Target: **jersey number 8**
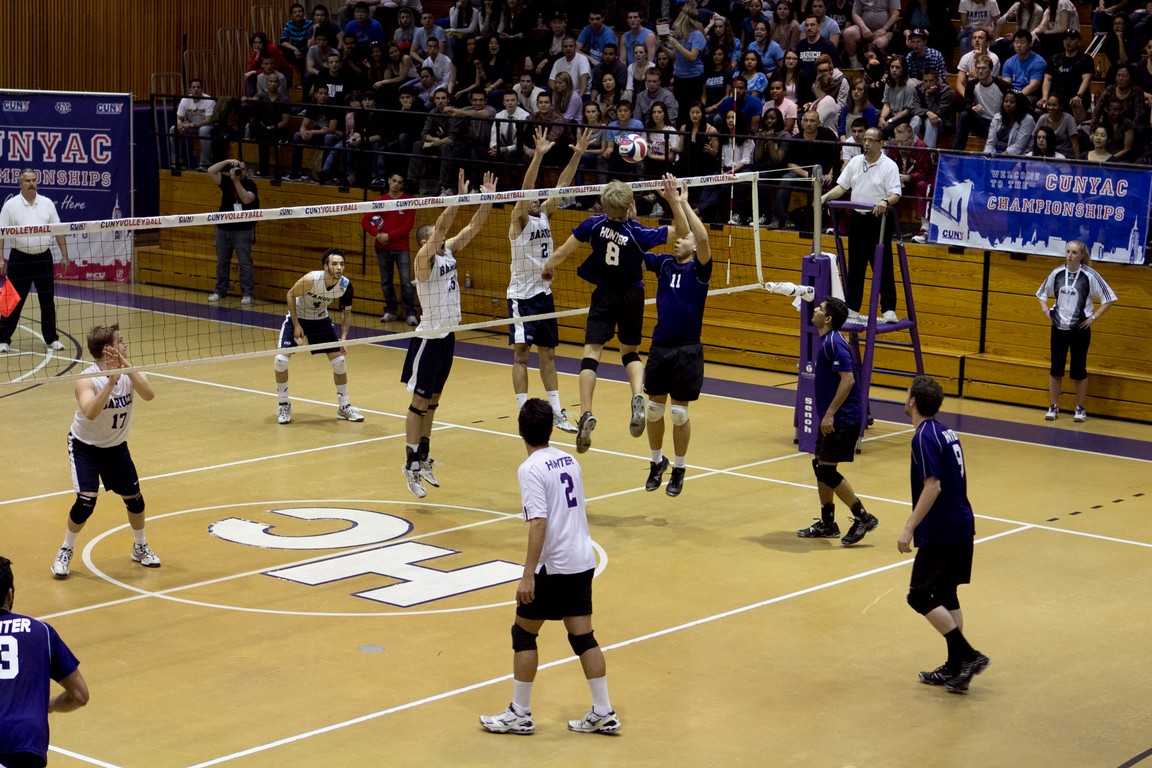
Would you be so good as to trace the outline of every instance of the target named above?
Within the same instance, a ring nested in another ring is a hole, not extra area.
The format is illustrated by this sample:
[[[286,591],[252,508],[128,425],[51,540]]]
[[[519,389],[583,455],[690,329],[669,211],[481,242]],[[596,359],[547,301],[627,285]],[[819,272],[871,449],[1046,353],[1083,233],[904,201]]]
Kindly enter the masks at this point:
[[[605,261],[607,265],[616,266],[620,264],[620,250],[618,245],[614,242],[609,241],[606,245],[606,252]]]

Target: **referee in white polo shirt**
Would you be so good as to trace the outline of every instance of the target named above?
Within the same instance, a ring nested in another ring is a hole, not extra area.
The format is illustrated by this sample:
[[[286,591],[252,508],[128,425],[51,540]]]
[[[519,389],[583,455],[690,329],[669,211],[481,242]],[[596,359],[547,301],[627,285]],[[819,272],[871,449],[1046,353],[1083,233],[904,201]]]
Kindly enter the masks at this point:
[[[894,221],[889,215],[901,198],[902,187],[897,164],[883,153],[883,143],[880,130],[873,128],[864,133],[864,153],[853,157],[845,166],[834,187],[821,197],[821,205],[841,197],[850,190],[852,202],[872,205],[872,210],[852,210],[847,271],[847,284],[845,300],[849,308],[858,313],[861,308],[865,275],[868,267],[873,261],[876,246],[880,239],[882,221],[888,219],[884,234],[883,272],[880,285],[880,323],[893,323],[898,321],[895,310],[897,298],[893,270],[891,239]]]
[[[35,285],[41,308],[41,332],[46,345],[53,350],[64,350],[57,333],[54,299],[54,277],[50,235],[36,236],[10,236],[11,249],[0,266],[0,276],[4,274],[21,297],[14,311],[7,317],[0,317],[0,354],[18,351],[11,348],[11,342],[31,287]],[[20,194],[10,197],[0,210],[0,227],[38,226],[61,223],[55,205],[51,200],[37,193],[37,173],[30,169],[24,169],[19,176]],[[67,271],[69,260],[65,235],[56,235],[55,239],[61,251],[61,269]]]

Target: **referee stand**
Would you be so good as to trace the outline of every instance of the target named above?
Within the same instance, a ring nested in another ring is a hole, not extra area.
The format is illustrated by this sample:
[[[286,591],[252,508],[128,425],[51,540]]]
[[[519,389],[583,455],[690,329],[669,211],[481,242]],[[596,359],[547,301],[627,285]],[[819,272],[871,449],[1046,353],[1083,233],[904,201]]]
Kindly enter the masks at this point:
[[[847,333],[859,377],[858,388],[862,413],[867,415],[861,424],[856,451],[860,453],[865,429],[872,423],[869,406],[871,380],[874,371],[911,378],[924,372],[915,307],[905,247],[897,231],[895,265],[899,270],[908,315],[894,323],[878,324],[878,307],[886,230],[890,216],[885,216],[881,224],[880,237],[874,253],[870,289],[866,316],[849,318],[840,331]],[[820,207],[815,206],[813,252],[802,260],[801,284],[814,290],[813,307],[832,295],[843,297],[847,272],[843,237],[836,218],[839,211],[871,210],[872,206],[848,201],[828,201],[828,205],[836,247],[835,256],[822,252],[823,226]],[[820,341],[819,334],[811,321],[811,313],[801,311],[800,316],[800,349],[799,374],[794,422],[796,429],[796,441],[801,451],[814,452],[819,420],[815,410],[814,364]],[[877,344],[898,348],[911,348],[915,361],[915,373],[895,369],[874,367],[875,348]],[[841,283],[834,292],[831,261],[835,257]],[[908,332],[908,340],[879,338],[897,332]]]

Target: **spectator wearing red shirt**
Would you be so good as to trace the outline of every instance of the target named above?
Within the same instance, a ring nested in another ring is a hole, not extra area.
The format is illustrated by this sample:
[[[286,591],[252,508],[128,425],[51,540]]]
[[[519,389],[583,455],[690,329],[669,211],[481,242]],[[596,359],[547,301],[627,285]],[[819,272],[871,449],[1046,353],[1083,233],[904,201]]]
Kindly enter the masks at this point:
[[[385,312],[380,321],[386,323],[399,320],[397,297],[393,283],[394,268],[398,271],[400,283],[400,301],[407,324],[412,327],[418,325],[418,311],[416,307],[415,290],[411,280],[410,235],[415,219],[415,208],[364,213],[361,222],[362,229],[373,238],[380,272],[380,280],[385,303]],[[411,197],[404,192],[405,180],[401,173],[392,173],[388,178],[388,190],[376,200],[399,200]]]

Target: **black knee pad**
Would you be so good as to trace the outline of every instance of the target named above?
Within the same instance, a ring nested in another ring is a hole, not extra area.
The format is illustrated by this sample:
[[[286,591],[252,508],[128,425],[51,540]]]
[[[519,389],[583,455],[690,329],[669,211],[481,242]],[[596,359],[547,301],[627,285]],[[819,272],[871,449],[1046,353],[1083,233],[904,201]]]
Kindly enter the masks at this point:
[[[529,651],[533,651],[537,650],[537,635],[529,632],[521,627],[517,624],[513,624],[511,630],[513,652]]]
[[[421,417],[423,417],[427,414],[427,410],[420,410],[415,407],[410,405],[408,409],[411,413],[415,414]]]
[[[427,410],[430,412],[436,410],[438,407],[438,402],[434,402],[436,403],[430,403]]]
[[[141,493],[132,498],[125,498],[124,502],[128,512],[131,514],[142,514],[145,509],[145,502]]]
[[[589,370],[593,372],[597,371],[599,365],[599,361],[590,357],[585,357],[581,359],[580,371]]]
[[[935,594],[940,604],[947,610],[952,611],[956,611],[960,609],[960,605],[955,586],[952,586],[945,591],[942,589],[936,589]]]
[[[78,494],[69,514],[70,520],[77,525],[84,525],[91,516],[93,514],[97,499],[96,497],[80,495]]]
[[[640,355],[636,352],[630,352],[622,355],[621,359],[622,363],[625,367],[634,362],[641,362]]]
[[[589,650],[598,647],[598,644],[594,637],[594,633],[590,631],[588,633],[581,635],[568,634],[568,640],[577,658]]]
[[[837,488],[843,480],[843,476],[838,472],[835,465],[827,464],[817,464],[815,467],[815,473],[817,480],[832,489]]]
[[[940,601],[929,590],[913,589],[908,592],[907,602],[918,614],[925,615],[933,610],[940,605]]]

